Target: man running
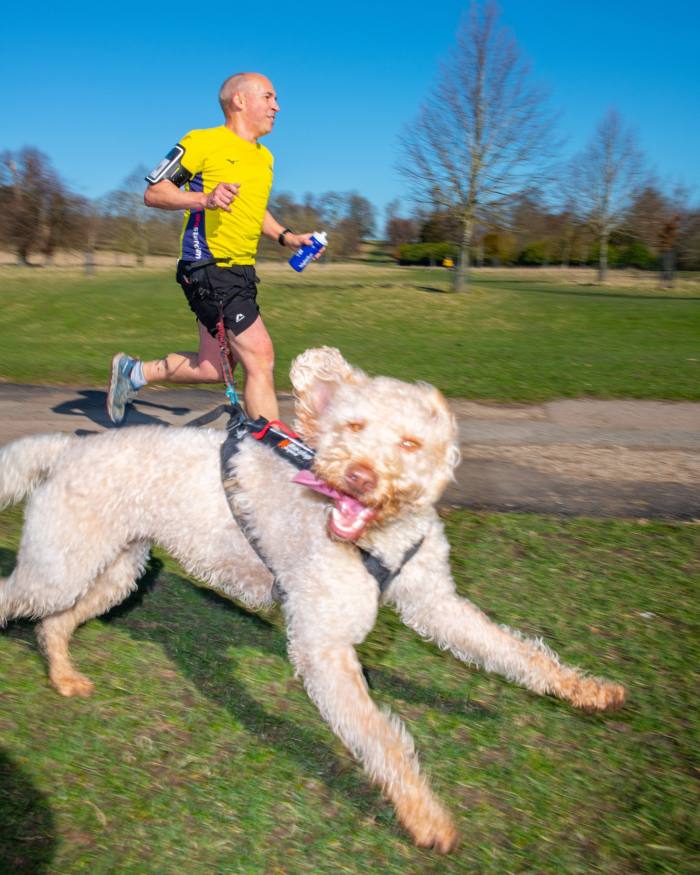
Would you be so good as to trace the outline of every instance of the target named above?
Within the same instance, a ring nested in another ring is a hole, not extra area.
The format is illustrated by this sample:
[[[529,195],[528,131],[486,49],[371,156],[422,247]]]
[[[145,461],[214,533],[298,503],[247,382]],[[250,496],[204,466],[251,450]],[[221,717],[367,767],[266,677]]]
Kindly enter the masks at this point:
[[[176,277],[199,324],[199,351],[170,353],[160,360],[142,361],[120,352],[114,356],[107,396],[107,414],[116,426],[124,420],[125,408],[139,389],[151,382],[190,383],[221,382],[224,378],[216,334],[217,323],[223,314],[227,340],[234,362],[240,362],[245,372],[244,403],[249,417],[279,418],[273,378],[274,348],[257,306],[255,258],[261,233],[293,250],[310,241],[311,233],[296,234],[278,222],[267,209],[273,177],[273,155],[257,141],[272,130],[279,107],[272,82],[258,73],[240,73],[226,79],[218,95],[226,122],[219,127],[189,131],[148,176],[144,200],[147,206],[168,210],[185,210],[180,256]]]

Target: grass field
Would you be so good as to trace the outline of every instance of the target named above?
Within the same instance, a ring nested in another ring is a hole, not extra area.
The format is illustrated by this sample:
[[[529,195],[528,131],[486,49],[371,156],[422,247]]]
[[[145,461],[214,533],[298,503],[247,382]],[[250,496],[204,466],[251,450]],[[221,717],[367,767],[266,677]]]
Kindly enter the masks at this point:
[[[460,296],[448,294],[450,275],[441,269],[330,265],[317,265],[298,277],[286,265],[262,264],[260,302],[277,350],[277,384],[288,389],[288,363],[302,349],[323,344],[338,346],[348,359],[372,372],[432,382],[449,395],[502,401],[533,402],[562,397],[700,399],[700,280],[684,281],[678,290],[666,291],[626,284],[604,287],[557,281],[556,273],[476,272],[471,292]],[[193,319],[170,273],[159,271],[106,271],[89,280],[77,272],[36,269],[1,268],[3,315],[0,325],[0,380],[104,386],[110,356],[120,348],[147,359],[191,347],[195,341]]]
[[[416,740],[423,766],[457,821],[463,845],[448,859],[415,849],[386,804],[318,715],[289,666],[280,614],[257,616],[192,585],[169,557],[156,551],[137,596],[109,616],[82,626],[74,641],[75,662],[98,686],[91,700],[64,700],[51,691],[30,623],[15,623],[0,635],[0,875],[172,875],[242,875],[484,873],[700,873],[700,837],[697,826],[700,735],[696,701],[700,658],[700,526],[452,512],[445,517],[457,587],[498,620],[544,639],[568,661],[625,683],[631,696],[622,712],[593,717],[468,668],[415,637],[386,609],[361,652],[378,702],[403,717]],[[446,295],[449,278],[442,270],[328,265],[295,277],[284,267],[262,265],[261,305],[278,349],[278,385],[286,388],[289,360],[306,346],[331,343],[368,371],[431,381],[451,395],[520,402],[579,396],[696,399],[700,396],[700,282],[696,277],[670,293],[628,282],[604,289],[550,273],[478,272],[469,295]],[[88,280],[76,272],[0,268],[3,314],[0,324],[0,380],[103,386],[111,353],[122,348],[146,357],[192,346],[193,322],[170,276],[160,271],[108,271]],[[0,574],[8,574],[14,562],[22,516],[17,507],[0,513]]]
[[[414,848],[386,804],[323,723],[290,670],[279,614],[258,617],[190,585],[166,556],[154,557],[138,598],[104,620],[91,621],[78,632],[73,649],[79,667],[95,680],[99,689],[91,700],[62,700],[50,690],[29,624],[15,624],[0,639],[0,872],[63,875],[80,872],[160,875],[228,873],[385,873],[391,875],[434,873],[687,873],[697,871],[698,731],[695,709],[700,658],[697,589],[700,572],[699,527],[458,513],[447,520],[457,586],[498,620],[543,637],[569,661],[626,683],[630,693],[629,705],[614,715],[588,716],[468,668],[413,636],[387,609],[361,652],[378,701],[402,716],[415,737],[424,767],[457,820],[463,846],[446,859]],[[5,574],[12,565],[20,515],[15,511],[0,516],[0,567]]]

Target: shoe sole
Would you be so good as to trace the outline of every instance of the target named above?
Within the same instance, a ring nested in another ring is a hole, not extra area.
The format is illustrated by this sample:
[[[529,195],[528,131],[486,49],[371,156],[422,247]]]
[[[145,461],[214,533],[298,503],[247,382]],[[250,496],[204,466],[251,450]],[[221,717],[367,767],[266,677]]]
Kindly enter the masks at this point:
[[[126,403],[124,406],[124,411],[121,418],[118,421],[112,418],[110,411],[110,400],[119,375],[119,364],[121,357],[125,356],[125,353],[119,352],[114,355],[112,360],[110,378],[107,392],[105,400],[105,408],[108,420],[113,424],[117,426],[123,422],[126,412]]]

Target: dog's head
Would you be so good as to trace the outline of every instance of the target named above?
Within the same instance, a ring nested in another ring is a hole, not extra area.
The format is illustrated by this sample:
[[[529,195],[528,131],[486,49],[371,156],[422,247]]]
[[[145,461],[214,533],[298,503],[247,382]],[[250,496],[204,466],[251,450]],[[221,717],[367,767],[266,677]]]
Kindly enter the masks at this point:
[[[316,451],[314,470],[318,477],[349,499],[346,503],[337,500],[329,522],[331,533],[347,540],[356,540],[372,524],[435,504],[451,477],[459,458],[456,442],[456,425],[443,396],[433,387],[424,383],[410,384],[387,377],[370,377],[347,362],[336,348],[309,349],[294,360],[290,374],[296,400],[296,429]]]

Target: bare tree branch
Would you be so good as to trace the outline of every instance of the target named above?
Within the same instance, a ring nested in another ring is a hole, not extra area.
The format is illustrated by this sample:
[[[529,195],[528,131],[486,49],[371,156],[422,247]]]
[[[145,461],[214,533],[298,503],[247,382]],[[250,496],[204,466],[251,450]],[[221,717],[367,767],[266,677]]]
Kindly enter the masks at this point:
[[[476,226],[500,210],[529,183],[544,178],[546,167],[557,146],[552,137],[554,118],[545,109],[545,94],[529,82],[529,71],[511,34],[499,25],[499,10],[493,1],[483,6],[474,2],[458,33],[455,48],[442,68],[437,82],[415,120],[406,127],[400,139],[402,154],[399,170],[409,182],[415,201],[450,210],[458,219],[461,229],[460,262],[456,277],[457,291],[464,286],[468,272],[470,251]]]
[[[617,111],[611,108],[599,123],[591,140],[582,153],[573,159],[570,172],[574,194],[579,214],[599,240],[599,261],[598,278],[601,283],[606,282],[608,266],[608,246],[611,233],[622,225],[629,208],[642,183],[643,175],[643,156],[637,146],[633,133],[625,128]]]

